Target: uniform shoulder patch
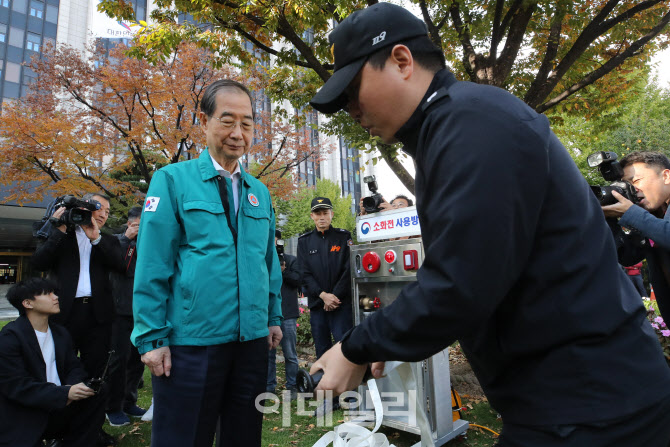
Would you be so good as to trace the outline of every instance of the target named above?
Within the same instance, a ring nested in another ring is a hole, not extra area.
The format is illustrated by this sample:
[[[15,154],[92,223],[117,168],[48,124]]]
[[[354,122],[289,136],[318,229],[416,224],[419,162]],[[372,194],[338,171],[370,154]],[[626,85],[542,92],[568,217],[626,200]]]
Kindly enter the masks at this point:
[[[160,199],[160,197],[147,197],[146,202],[145,200],[144,212],[155,212],[158,206]]]
[[[350,239],[347,241],[347,245],[352,246],[354,245],[353,241],[354,240]]]

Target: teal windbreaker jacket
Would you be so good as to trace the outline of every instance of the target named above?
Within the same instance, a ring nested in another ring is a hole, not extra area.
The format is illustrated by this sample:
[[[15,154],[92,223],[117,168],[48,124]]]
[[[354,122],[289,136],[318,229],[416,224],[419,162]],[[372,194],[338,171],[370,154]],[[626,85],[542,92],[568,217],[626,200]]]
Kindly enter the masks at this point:
[[[217,172],[212,163],[209,153],[206,149],[198,159],[181,162],[162,168],[153,175],[142,215],[137,245],[138,255],[135,274],[133,306],[134,326],[131,339],[141,354],[160,347],[174,345],[204,346],[239,341],[248,341],[267,336],[269,326],[281,325],[281,291],[282,277],[274,240],[275,217],[268,188],[241,168],[239,207],[236,220],[238,239],[236,248],[219,194]]]

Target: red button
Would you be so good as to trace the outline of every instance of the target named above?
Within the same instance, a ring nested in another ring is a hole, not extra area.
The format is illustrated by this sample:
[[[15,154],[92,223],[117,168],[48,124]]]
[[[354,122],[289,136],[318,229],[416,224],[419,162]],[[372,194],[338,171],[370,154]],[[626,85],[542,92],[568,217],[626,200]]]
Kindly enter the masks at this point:
[[[374,273],[379,269],[381,262],[380,258],[377,253],[371,251],[366,253],[363,257],[363,269],[369,273]]]
[[[387,263],[391,264],[395,262],[396,260],[396,252],[395,254],[394,250],[388,250],[387,252],[386,250],[385,256],[384,256]]]

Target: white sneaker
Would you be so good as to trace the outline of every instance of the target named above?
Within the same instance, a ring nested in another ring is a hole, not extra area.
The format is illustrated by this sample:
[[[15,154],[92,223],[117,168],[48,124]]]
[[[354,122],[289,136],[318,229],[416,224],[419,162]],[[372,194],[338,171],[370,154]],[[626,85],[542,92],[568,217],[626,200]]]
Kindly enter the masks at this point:
[[[146,412],[141,418],[142,421],[152,421],[153,417],[153,412],[154,406],[153,397],[152,400],[151,405],[149,408]]]

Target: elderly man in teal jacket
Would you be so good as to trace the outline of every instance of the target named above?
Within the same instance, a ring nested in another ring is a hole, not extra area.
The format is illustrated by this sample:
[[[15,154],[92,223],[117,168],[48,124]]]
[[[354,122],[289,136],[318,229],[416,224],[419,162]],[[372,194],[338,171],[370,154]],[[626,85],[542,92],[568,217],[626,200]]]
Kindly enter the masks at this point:
[[[268,188],[243,170],[239,160],[249,149],[253,141],[254,119],[251,96],[244,85],[228,80],[213,82],[206,90],[201,103],[200,121],[208,146],[197,159],[169,165],[154,174],[145,202],[138,239],[138,257],[135,276],[133,306],[135,326],[131,337],[153,375],[154,409],[152,445],[161,447],[212,446],[217,422],[220,417],[219,446],[260,446],[262,417],[256,406],[257,397],[264,392],[269,349],[275,348],[281,339],[281,271],[274,243],[275,217]]]

